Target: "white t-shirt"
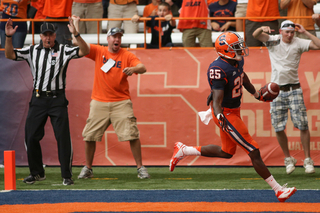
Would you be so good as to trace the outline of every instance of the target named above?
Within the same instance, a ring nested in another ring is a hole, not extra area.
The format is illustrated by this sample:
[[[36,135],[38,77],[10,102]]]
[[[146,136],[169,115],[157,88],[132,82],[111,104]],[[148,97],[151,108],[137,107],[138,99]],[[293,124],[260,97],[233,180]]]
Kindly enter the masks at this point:
[[[268,49],[272,68],[271,81],[277,83],[278,85],[295,84],[299,83],[298,70],[300,59],[302,53],[308,51],[311,40],[302,39],[300,38],[294,37],[291,43],[286,43],[282,41],[282,35],[270,35],[269,40],[265,43]]]

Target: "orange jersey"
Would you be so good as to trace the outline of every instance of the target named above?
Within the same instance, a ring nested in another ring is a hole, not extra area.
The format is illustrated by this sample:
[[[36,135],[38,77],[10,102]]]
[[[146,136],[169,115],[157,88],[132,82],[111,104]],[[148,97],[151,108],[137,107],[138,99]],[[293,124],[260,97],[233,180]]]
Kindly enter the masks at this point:
[[[27,9],[28,5],[30,2],[30,0],[1,0],[1,7],[4,13],[10,16],[20,18],[27,18]]]
[[[189,17],[209,17],[209,12],[206,0],[184,0],[180,11],[180,18]],[[180,19],[177,28],[181,31],[185,30],[183,29],[202,28],[207,29],[211,29],[210,21],[209,19],[205,20],[194,20],[190,19],[188,20],[184,20]]]
[[[302,0],[296,0],[290,2],[287,10],[287,16],[309,16],[311,17],[314,12],[313,9],[311,9],[305,6]],[[310,19],[290,19],[292,22],[300,24],[307,30],[315,30],[314,23],[313,19],[309,18]],[[318,2],[315,0],[312,1],[316,4]]]
[[[127,79],[127,75],[123,73],[123,69],[127,67],[133,67],[141,63],[139,59],[132,53],[124,49],[120,49],[118,53],[114,54],[109,52],[107,47],[102,46],[98,45],[90,44],[90,53],[85,57],[87,57],[95,61],[95,71],[93,89],[91,98],[98,101],[105,102],[115,102],[130,99],[129,86]],[[106,73],[100,69],[106,63],[109,58],[115,61],[115,65]]]
[[[72,9],[73,0],[40,0],[44,2],[43,15],[45,15],[47,17],[57,18],[64,17],[68,17],[72,15],[71,13]]]
[[[278,0],[249,0],[247,6],[247,10],[246,17],[271,17],[280,16],[278,4]],[[279,18],[274,18],[272,19],[248,19],[251,21],[258,22],[273,21],[278,19]]]

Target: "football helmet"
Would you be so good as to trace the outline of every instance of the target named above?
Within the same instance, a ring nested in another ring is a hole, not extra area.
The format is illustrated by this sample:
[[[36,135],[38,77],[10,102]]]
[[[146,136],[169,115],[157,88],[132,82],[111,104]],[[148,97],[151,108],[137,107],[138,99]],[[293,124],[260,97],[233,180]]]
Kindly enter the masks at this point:
[[[249,50],[244,40],[236,32],[229,31],[223,33],[219,35],[215,42],[215,48],[219,56],[221,56],[230,59],[236,59],[236,56],[248,56],[249,52]]]

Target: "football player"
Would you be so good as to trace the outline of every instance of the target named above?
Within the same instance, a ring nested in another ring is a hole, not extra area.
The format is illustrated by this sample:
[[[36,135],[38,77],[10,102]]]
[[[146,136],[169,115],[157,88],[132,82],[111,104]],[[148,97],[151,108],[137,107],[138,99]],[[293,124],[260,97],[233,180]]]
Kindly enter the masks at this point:
[[[280,202],[283,202],[296,192],[296,187],[287,188],[289,187],[279,185],[262,160],[257,142],[250,135],[246,126],[242,120],[240,114],[240,108],[242,92],[243,87],[257,99],[262,101],[266,101],[261,94],[261,89],[258,93],[243,70],[244,60],[243,58],[249,54],[247,46],[243,39],[236,32],[225,32],[220,35],[215,42],[215,47],[219,57],[209,65],[207,75],[209,84],[211,89],[211,93],[208,99],[208,105],[210,105],[214,121],[220,128],[220,134],[222,146],[215,145],[199,146],[194,147],[186,145],[178,141],[174,147],[174,152],[170,162],[170,171],[173,171],[178,162],[186,156],[191,155],[225,158],[231,159],[236,151],[236,146],[240,146],[248,155],[256,172],[271,186]]]

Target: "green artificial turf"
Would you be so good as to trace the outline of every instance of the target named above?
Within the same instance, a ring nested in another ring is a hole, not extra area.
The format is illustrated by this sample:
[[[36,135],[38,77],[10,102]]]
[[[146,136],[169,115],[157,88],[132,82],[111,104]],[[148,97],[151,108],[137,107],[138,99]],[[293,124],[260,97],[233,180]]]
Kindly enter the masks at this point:
[[[45,167],[46,176],[46,180],[35,182],[32,186],[21,182],[29,173],[28,167],[16,167],[16,190],[23,190],[48,189],[271,189],[269,185],[258,175],[252,167],[176,167],[175,172],[170,172],[168,167],[147,167],[152,179],[146,179],[142,180],[137,177],[137,172],[135,167],[93,167],[94,178],[90,179],[76,179],[82,168],[83,167],[73,167],[73,177],[75,184],[72,186],[63,186],[60,171],[60,167]],[[270,171],[281,186],[286,183],[290,186],[294,186],[298,189],[320,189],[320,174],[317,167],[315,174],[306,174],[303,167],[297,167],[293,174],[287,175],[284,167],[269,167]],[[0,168],[0,190],[4,190],[4,169]]]

